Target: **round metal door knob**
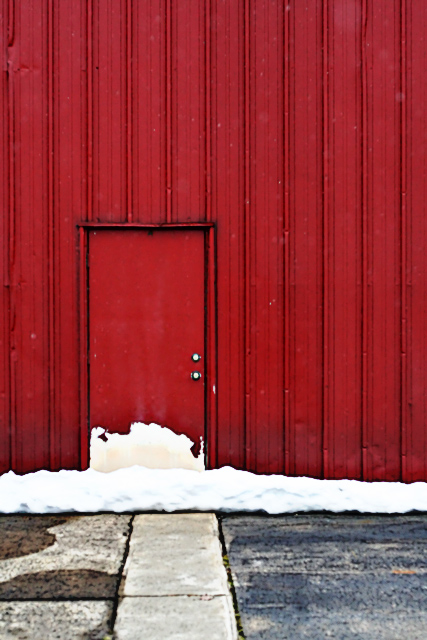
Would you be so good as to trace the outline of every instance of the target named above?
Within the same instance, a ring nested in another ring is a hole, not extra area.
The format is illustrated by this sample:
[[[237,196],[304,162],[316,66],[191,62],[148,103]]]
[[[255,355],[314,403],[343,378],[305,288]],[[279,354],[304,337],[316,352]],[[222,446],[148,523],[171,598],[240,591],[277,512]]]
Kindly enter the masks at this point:
[[[199,380],[201,377],[201,373],[198,371],[193,371],[191,374],[191,378],[194,380]]]
[[[201,360],[201,355],[197,354],[199,353],[194,353],[191,357],[192,361],[197,362]]]

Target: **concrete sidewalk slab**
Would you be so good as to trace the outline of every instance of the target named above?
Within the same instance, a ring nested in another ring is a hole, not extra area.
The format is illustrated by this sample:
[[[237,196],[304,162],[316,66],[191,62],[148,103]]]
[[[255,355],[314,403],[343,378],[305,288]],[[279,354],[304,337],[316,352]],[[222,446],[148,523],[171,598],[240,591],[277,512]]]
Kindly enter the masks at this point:
[[[147,597],[125,597],[119,607],[115,628],[115,633],[117,640],[232,640],[236,638],[234,614],[231,599],[226,595],[221,596],[181,596]]]
[[[113,609],[113,602],[99,601],[45,602],[30,601],[26,602],[16,602],[0,603],[0,640],[103,640],[109,633]]]
[[[130,515],[98,514],[87,516],[35,516],[17,515],[0,517],[0,639],[19,640],[102,640],[110,633],[129,531]]]
[[[121,592],[123,597],[119,605],[115,629],[117,640],[207,640],[234,640],[237,636],[236,626],[218,534],[217,522],[215,514],[172,514],[140,515],[135,517],[128,558],[125,567]]]
[[[121,590],[122,596],[210,595],[228,595],[227,579],[223,564],[216,517],[212,514],[194,513],[196,514],[171,514],[139,515],[135,517],[130,543],[129,553],[124,571],[124,579]]]
[[[0,600],[48,599],[67,598],[81,599],[99,597],[107,598],[114,597],[125,550],[131,516],[125,515],[102,515],[50,517],[51,516],[13,516],[0,518]]]

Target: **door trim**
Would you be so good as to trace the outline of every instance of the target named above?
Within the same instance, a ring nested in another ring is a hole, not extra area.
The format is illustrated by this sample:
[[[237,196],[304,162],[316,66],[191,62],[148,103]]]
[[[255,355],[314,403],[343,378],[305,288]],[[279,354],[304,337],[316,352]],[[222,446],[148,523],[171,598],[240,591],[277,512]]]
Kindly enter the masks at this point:
[[[88,233],[96,229],[110,229],[127,231],[127,229],[188,230],[195,229],[204,231],[205,255],[205,345],[206,360],[205,417],[204,439],[206,468],[213,468],[217,466],[217,399],[218,395],[217,378],[217,311],[216,268],[216,231],[215,224],[211,222],[153,224],[127,223],[80,222],[77,226],[78,231],[79,265],[79,344],[80,434],[80,469],[88,469],[89,463],[90,435],[89,430],[89,356],[88,316],[89,310],[88,290],[89,284],[88,244]]]

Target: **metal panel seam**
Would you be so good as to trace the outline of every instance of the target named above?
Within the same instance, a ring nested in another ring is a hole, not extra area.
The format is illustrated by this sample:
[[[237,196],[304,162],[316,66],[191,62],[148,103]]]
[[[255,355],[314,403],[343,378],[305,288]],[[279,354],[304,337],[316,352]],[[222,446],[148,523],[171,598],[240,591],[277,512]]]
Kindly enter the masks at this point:
[[[244,275],[245,280],[244,317],[245,347],[245,357],[244,372],[245,378],[244,443],[244,466],[246,470],[250,453],[247,449],[249,424],[250,420],[250,362],[250,325],[251,321],[250,294],[251,269],[250,240],[251,229],[250,224],[251,209],[250,202],[250,163],[251,159],[250,150],[250,0],[245,0],[244,11],[244,66],[245,70],[244,81],[244,141],[245,155],[244,160],[245,174],[244,197],[244,234],[245,238],[244,255],[245,270]]]
[[[322,440],[323,462],[323,477],[329,476],[329,398],[329,278],[329,160],[329,84],[328,80],[329,68],[328,14],[329,10],[328,0],[323,0],[322,41],[322,51],[323,83],[322,87],[323,95],[323,141],[322,167],[323,195],[323,429]]]
[[[212,138],[211,95],[211,0],[205,0],[205,216],[208,221],[212,219],[212,160],[211,156]]]
[[[127,157],[126,172],[127,187],[126,192],[127,212],[127,222],[133,222],[133,175],[132,170],[133,164],[132,141],[133,130],[132,121],[132,0],[127,0],[126,11],[126,91],[127,95],[126,110],[126,126],[127,130],[126,145],[127,146],[126,153]]]
[[[55,307],[54,284],[55,279],[54,213],[55,206],[54,199],[54,79],[54,0],[49,0],[48,7],[48,63],[47,67],[48,81],[48,142],[47,149],[48,157],[47,161],[48,165],[48,274],[49,281],[48,286],[48,308],[49,320],[48,343],[49,355],[48,359],[49,365],[48,377],[49,381],[49,444],[50,448],[49,455],[51,469],[57,469],[59,453],[56,444],[56,429],[60,426],[56,424],[55,399]]]
[[[362,99],[362,257],[362,327],[362,443],[361,476],[364,480],[367,469],[367,384],[368,380],[367,339],[368,331],[367,322],[368,290],[367,275],[368,267],[368,231],[367,227],[368,221],[368,207],[367,203],[368,191],[368,142],[367,137],[368,133],[367,128],[367,56],[366,45],[368,16],[367,11],[367,0],[362,0],[362,28],[361,49]]]
[[[407,431],[408,417],[407,384],[407,297],[406,293],[407,271],[407,215],[406,202],[407,180],[407,168],[406,164],[407,152],[406,138],[407,132],[406,121],[407,79],[406,66],[407,62],[406,39],[406,0],[401,0],[401,86],[400,90],[402,98],[401,103],[401,176],[401,480],[407,480]]]
[[[93,219],[93,0],[87,0],[87,151],[88,155],[87,160],[87,220],[90,221]]]
[[[166,40],[166,46],[165,50],[166,60],[166,98],[166,143],[165,147],[166,153],[166,220],[169,224],[172,220],[172,26],[171,22],[172,10],[172,0],[166,0],[166,14],[165,18]]]
[[[289,475],[290,469],[290,310],[290,191],[290,116],[289,112],[290,90],[290,7],[285,7],[283,22],[283,46],[284,60],[283,64],[284,74],[284,123],[283,127],[284,169],[283,181],[284,185],[284,215],[283,224],[284,246],[284,296],[283,301],[284,335],[283,365],[284,375],[284,392],[283,396],[284,410],[284,441],[285,445],[284,468],[285,475]]]
[[[16,320],[16,225],[15,172],[16,168],[15,161],[15,126],[16,120],[14,86],[14,58],[12,54],[12,49],[15,45],[15,23],[14,2],[9,1],[8,28],[8,52],[7,67],[8,89],[8,157],[9,163],[8,167],[9,173],[9,242],[8,246],[9,258],[8,268],[9,290],[9,368],[10,390],[9,410],[10,420],[10,456],[12,468],[17,468],[17,445],[16,438],[17,434],[16,415],[16,338],[15,334]]]

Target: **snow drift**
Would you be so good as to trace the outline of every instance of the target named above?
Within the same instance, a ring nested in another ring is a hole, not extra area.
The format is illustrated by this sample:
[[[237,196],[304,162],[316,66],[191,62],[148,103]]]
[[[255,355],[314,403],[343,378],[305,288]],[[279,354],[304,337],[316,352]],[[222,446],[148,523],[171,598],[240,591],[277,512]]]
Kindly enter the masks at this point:
[[[409,485],[397,483],[367,483],[349,480],[319,480],[302,477],[298,478],[258,475],[228,467],[200,472],[182,469],[162,470],[134,466],[109,473],[104,473],[89,469],[83,472],[62,470],[58,472],[39,471],[22,476],[9,472],[0,477],[0,513],[110,512],[195,510],[200,511],[262,511],[272,514],[299,512],[311,510],[341,512],[352,510],[369,513],[404,513],[412,510],[427,511],[427,484],[420,482]]]
[[[192,441],[184,435],[177,436],[169,429],[153,424],[134,423],[129,435],[109,434],[101,427],[93,428],[91,440],[91,468],[83,472],[62,470],[58,472],[40,471],[21,476],[9,472],[0,477],[0,513],[118,512],[195,510],[200,511],[261,511],[271,514],[326,510],[334,512],[355,511],[370,513],[403,513],[414,510],[427,512],[427,483],[419,482],[410,485],[381,482],[368,483],[351,480],[320,480],[303,477],[294,478],[277,475],[259,475],[226,467],[215,470],[204,471],[203,452],[196,459],[191,452]]]

